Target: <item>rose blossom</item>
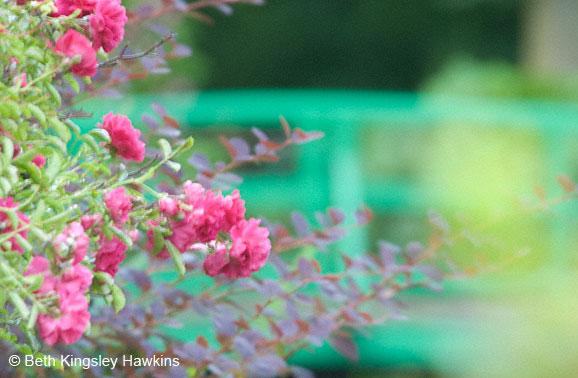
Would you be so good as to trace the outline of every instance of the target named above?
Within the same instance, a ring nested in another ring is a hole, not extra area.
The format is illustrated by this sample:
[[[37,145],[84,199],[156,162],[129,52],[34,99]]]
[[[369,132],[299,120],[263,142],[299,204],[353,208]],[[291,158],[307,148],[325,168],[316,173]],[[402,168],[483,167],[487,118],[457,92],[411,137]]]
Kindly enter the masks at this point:
[[[103,50],[108,53],[112,51],[122,40],[124,35],[124,27],[128,19],[126,15],[126,10],[121,4],[121,0],[99,0],[96,5],[93,16],[92,14],[89,20],[93,42],[93,46],[96,51],[102,46]]]
[[[179,206],[179,202],[177,199],[168,197],[164,197],[159,200],[159,210],[164,214],[167,216],[173,216],[177,215],[180,210]]]
[[[58,39],[54,48],[55,51],[60,52],[71,58],[80,55],[81,57],[81,61],[72,65],[71,70],[73,73],[79,76],[94,76],[97,71],[97,64],[96,53],[92,47],[89,40],[83,35],[75,30],[69,29],[65,34]]]
[[[0,234],[6,234],[14,232],[15,230],[10,218],[7,213],[0,211]],[[5,240],[6,245],[0,246],[0,251],[15,251],[21,254],[23,253],[23,249],[18,242],[17,238],[15,236],[11,236],[6,242]],[[16,208],[19,204],[13,201],[13,197],[0,198],[0,207],[11,208]],[[18,225],[16,225],[16,230],[29,223],[29,219],[21,212],[17,212],[17,216],[19,220]],[[28,233],[28,229],[23,229],[17,232],[22,238],[27,239]]]
[[[38,167],[43,167],[46,163],[46,159],[44,155],[40,154],[36,154],[32,160],[30,161]]]
[[[173,216],[177,214],[175,206],[179,206],[182,216],[178,219],[167,219],[168,227],[172,234],[166,238],[182,253],[198,242],[207,243],[215,240],[219,232],[229,232],[233,226],[244,219],[245,212],[244,201],[240,199],[239,191],[235,191],[232,195],[224,197],[221,193],[216,194],[211,191],[207,191],[199,184],[189,180],[184,183],[185,200],[179,203],[169,198],[159,201],[159,208],[166,216]],[[147,245],[150,250],[154,245],[154,233],[151,227],[147,233],[149,241]],[[168,252],[164,249],[155,257],[162,258],[169,258]],[[160,221],[155,221],[148,226],[157,226]]]
[[[133,127],[131,122],[125,115],[115,115],[111,112],[103,118],[103,123],[97,126],[107,131],[110,137],[112,146],[116,150],[116,154],[128,160],[133,160],[138,162],[142,162],[144,158],[145,145],[139,138],[141,134],[139,130]]]
[[[67,16],[73,13],[75,10],[80,9],[81,11],[79,17],[85,16],[93,12],[97,3],[97,0],[55,0],[54,5],[57,7],[58,11],[51,16]]]
[[[93,227],[96,223],[97,225],[101,222],[102,218],[102,214],[98,213],[97,214],[89,215],[85,215],[80,218],[80,222],[84,230],[86,231]]]
[[[270,240],[268,239],[269,231],[263,227],[259,227],[260,220],[252,218],[247,221],[243,220],[233,227],[231,230],[232,245],[228,251],[224,246],[217,249],[215,253],[208,255],[204,262],[203,267],[206,273],[210,276],[215,276],[219,274],[223,274],[229,278],[250,277],[251,273],[255,272],[263,267],[270,252],[271,246]]]
[[[128,248],[128,246],[121,241],[116,235],[110,240],[102,233],[99,241],[100,247],[97,253],[95,261],[95,271],[102,271],[107,273],[113,277],[115,276],[119,269],[119,265],[123,262],[126,257],[125,253]],[[129,235],[135,242],[138,237],[138,231],[129,231]]]
[[[132,209],[132,196],[127,195],[124,187],[119,187],[107,192],[104,196],[104,201],[106,206],[110,212],[112,217],[113,221],[118,224],[123,224],[129,219],[129,215]]]
[[[87,253],[89,244],[89,238],[88,236],[79,222],[73,222],[60,233],[56,238],[54,245],[57,252],[65,252],[70,251],[74,257],[73,264],[77,264],[83,260]]]
[[[44,278],[42,286],[35,293],[43,295],[58,296],[59,310],[57,314],[39,314],[37,321],[41,336],[48,345],[54,345],[60,341],[67,345],[78,341],[84,332],[90,320],[90,314],[88,310],[88,301],[85,294],[92,281],[92,275],[89,269],[83,265],[77,264],[70,266],[60,276],[54,276],[50,269],[50,262],[44,257],[37,256],[32,259],[27,270],[24,275],[42,274]]]

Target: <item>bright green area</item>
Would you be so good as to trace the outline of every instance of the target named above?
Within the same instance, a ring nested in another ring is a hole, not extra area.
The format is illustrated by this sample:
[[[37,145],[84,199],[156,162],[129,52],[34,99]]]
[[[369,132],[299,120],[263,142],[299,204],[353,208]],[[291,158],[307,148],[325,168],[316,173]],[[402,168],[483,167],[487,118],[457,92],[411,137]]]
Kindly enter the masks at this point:
[[[518,199],[534,198],[533,186],[542,185],[552,197],[560,193],[555,178],[560,172],[576,178],[578,150],[578,104],[562,102],[387,92],[311,90],[233,90],[129,96],[125,100],[85,104],[84,111],[95,111],[95,120],[111,109],[128,115],[139,128],[141,113],[151,113],[150,103],[162,103],[196,140],[196,149],[214,157],[225,158],[224,149],[211,140],[220,133],[231,135],[255,125],[275,134],[280,128],[278,117],[282,114],[294,128],[325,131],[326,138],[288,150],[285,163],[243,170],[244,182],[239,186],[251,215],[264,215],[273,220],[286,220],[287,211],[299,209],[313,219],[313,212],[335,205],[350,214],[364,202],[376,212],[376,220],[369,229],[354,232],[337,247],[351,255],[374,247],[376,239],[388,239],[402,244],[415,238],[426,243],[428,232],[426,213],[432,208],[449,218],[452,226],[489,224],[484,230],[491,238],[483,241],[483,248],[475,249],[470,242],[458,242],[449,255],[465,264],[472,264],[476,253],[495,264],[511,259],[519,250],[530,246],[530,252],[494,274],[447,284],[443,294],[418,293],[405,296],[409,306],[407,322],[391,321],[386,327],[370,331],[370,338],[359,337],[362,367],[394,366],[424,369],[447,377],[571,376],[578,353],[578,334],[574,322],[578,303],[574,292],[578,288],[577,261],[576,203],[555,207],[552,215],[513,216]],[[302,352],[294,361],[309,366],[333,368],[347,363],[326,347],[312,353]],[[200,329],[190,328],[182,337],[195,335]],[[82,121],[85,129],[95,124]]]

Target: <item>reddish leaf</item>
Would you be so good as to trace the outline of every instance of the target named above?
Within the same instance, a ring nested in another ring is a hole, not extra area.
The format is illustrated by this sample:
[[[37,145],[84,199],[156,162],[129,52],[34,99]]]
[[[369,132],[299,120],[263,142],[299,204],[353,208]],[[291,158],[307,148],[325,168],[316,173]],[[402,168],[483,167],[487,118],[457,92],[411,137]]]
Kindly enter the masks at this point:
[[[557,176],[557,180],[560,185],[565,192],[567,193],[571,193],[576,191],[576,185],[573,181],[572,179],[565,175],[561,174]]]
[[[167,115],[163,116],[162,117],[162,118],[165,124],[171,127],[175,128],[179,128],[179,122],[175,119]]]
[[[237,156],[237,151],[227,138],[223,136],[220,136],[219,139],[221,142],[227,149],[232,160],[235,160]]]
[[[534,191],[539,200],[543,201],[546,200],[547,196],[546,190],[541,186],[539,185],[535,185],[534,187]]]
[[[291,135],[291,129],[288,123],[284,117],[282,116],[280,116],[280,121],[282,125],[286,138],[289,139]]]
[[[207,339],[203,336],[198,336],[197,339],[197,343],[204,348],[207,349],[209,346]]]
[[[277,324],[268,317],[267,316],[267,320],[271,328],[278,338],[280,338],[283,336],[283,332],[282,331]]]

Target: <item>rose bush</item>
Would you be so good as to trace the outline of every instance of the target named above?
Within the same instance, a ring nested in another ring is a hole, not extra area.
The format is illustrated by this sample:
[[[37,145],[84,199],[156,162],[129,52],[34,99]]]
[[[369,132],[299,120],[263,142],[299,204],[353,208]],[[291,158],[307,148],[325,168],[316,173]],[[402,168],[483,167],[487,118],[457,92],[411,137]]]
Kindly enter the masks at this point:
[[[425,246],[415,241],[402,248],[383,241],[376,252],[343,257],[339,271],[328,271],[315,257],[302,257],[290,252],[307,245],[323,251],[355,227],[362,227],[372,220],[372,212],[364,206],[355,215],[355,222],[346,222],[346,216],[335,208],[316,214],[317,226],[312,227],[302,214],[292,214],[295,233],[285,226],[245,216],[247,204],[238,190],[229,193],[225,183],[240,181],[232,171],[243,164],[278,161],[279,150],[316,139],[323,135],[292,128],[282,119],[283,141],[273,140],[257,127],[252,130],[259,143],[251,147],[242,138],[221,139],[232,160],[213,163],[197,152],[186,161],[199,172],[195,177],[183,177],[180,162],[193,146],[193,138],[181,138],[178,122],[159,104],[151,104],[157,116],[143,115],[142,123],[112,110],[88,132],[82,132],[73,120],[92,116],[76,109],[76,105],[88,98],[110,93],[132,81],[167,71],[166,60],[186,56],[190,49],[176,42],[173,34],[164,35],[151,49],[135,53],[124,47],[115,55],[108,55],[122,42],[127,26],[138,27],[169,13],[196,14],[205,7],[215,7],[226,12],[235,0],[194,1],[168,0],[128,12],[119,0],[49,1],[7,1],[0,4],[0,59],[4,71],[0,84],[0,341],[0,353],[13,353],[86,356],[131,354],[145,358],[161,355],[179,363],[160,366],[120,367],[114,372],[97,367],[90,372],[97,377],[115,373],[128,376],[308,376],[302,368],[290,366],[286,360],[308,345],[319,346],[325,340],[343,354],[355,360],[357,352],[349,329],[378,324],[399,314],[395,294],[414,287],[440,288],[437,283],[445,274],[462,275],[451,265],[436,259],[436,252],[452,242],[450,227],[435,213],[430,218],[435,230]],[[190,319],[213,326],[195,337],[168,333],[166,327],[179,327]],[[130,253],[131,264],[124,263]]]

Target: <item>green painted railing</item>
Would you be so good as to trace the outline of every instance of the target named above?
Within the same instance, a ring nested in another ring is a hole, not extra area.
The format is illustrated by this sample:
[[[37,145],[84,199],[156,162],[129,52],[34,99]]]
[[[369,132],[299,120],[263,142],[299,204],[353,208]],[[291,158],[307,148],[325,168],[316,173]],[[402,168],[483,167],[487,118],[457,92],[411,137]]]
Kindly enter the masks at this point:
[[[297,147],[289,172],[267,174],[247,173],[241,189],[249,208],[253,206],[268,212],[277,209],[279,213],[296,208],[310,215],[331,205],[351,214],[364,202],[377,213],[425,214],[429,208],[445,208],[445,204],[430,198],[428,188],[408,175],[374,175],[367,171],[364,150],[372,132],[394,131],[402,135],[407,130],[426,133],[442,125],[472,125],[479,128],[529,132],[540,141],[540,163],[544,167],[547,191],[556,191],[555,177],[557,173],[577,174],[575,160],[578,156],[578,104],[527,100],[443,96],[423,94],[355,91],[303,90],[229,90],[192,93],[151,94],[132,95],[120,101],[103,101],[86,103],[83,110],[94,111],[96,119],[111,109],[126,114],[140,127],[138,120],[143,113],[151,113],[150,104],[158,101],[195,136],[204,134],[206,127],[218,125],[223,129],[228,125],[257,126],[267,130],[279,128],[279,115],[284,116],[294,128],[325,131],[325,139]],[[498,302],[507,296],[520,297],[530,288],[538,286],[546,292],[556,292],[560,281],[574,274],[568,268],[574,260],[576,234],[568,223],[552,220],[543,236],[550,238],[552,250],[542,268],[511,279],[514,284],[492,283],[491,277],[446,285],[448,293],[438,297],[426,296],[414,301],[418,309],[411,312],[413,321],[409,323],[391,323],[389,328],[372,330],[372,338],[360,338],[361,364],[367,366],[411,364],[454,374],[485,366],[479,358],[497,333],[488,333],[490,324],[483,326],[483,313],[465,316],[453,307],[476,305],[478,299]],[[312,354],[303,353],[297,357],[300,362],[312,366],[324,367],[345,364],[334,352],[324,349]],[[359,230],[339,244],[339,249],[353,254],[370,248],[368,230]],[[575,205],[559,211],[569,218],[578,214]],[[426,303],[425,313],[416,315],[422,307]],[[381,152],[374,145],[374,155]],[[475,348],[477,341],[484,345]]]

